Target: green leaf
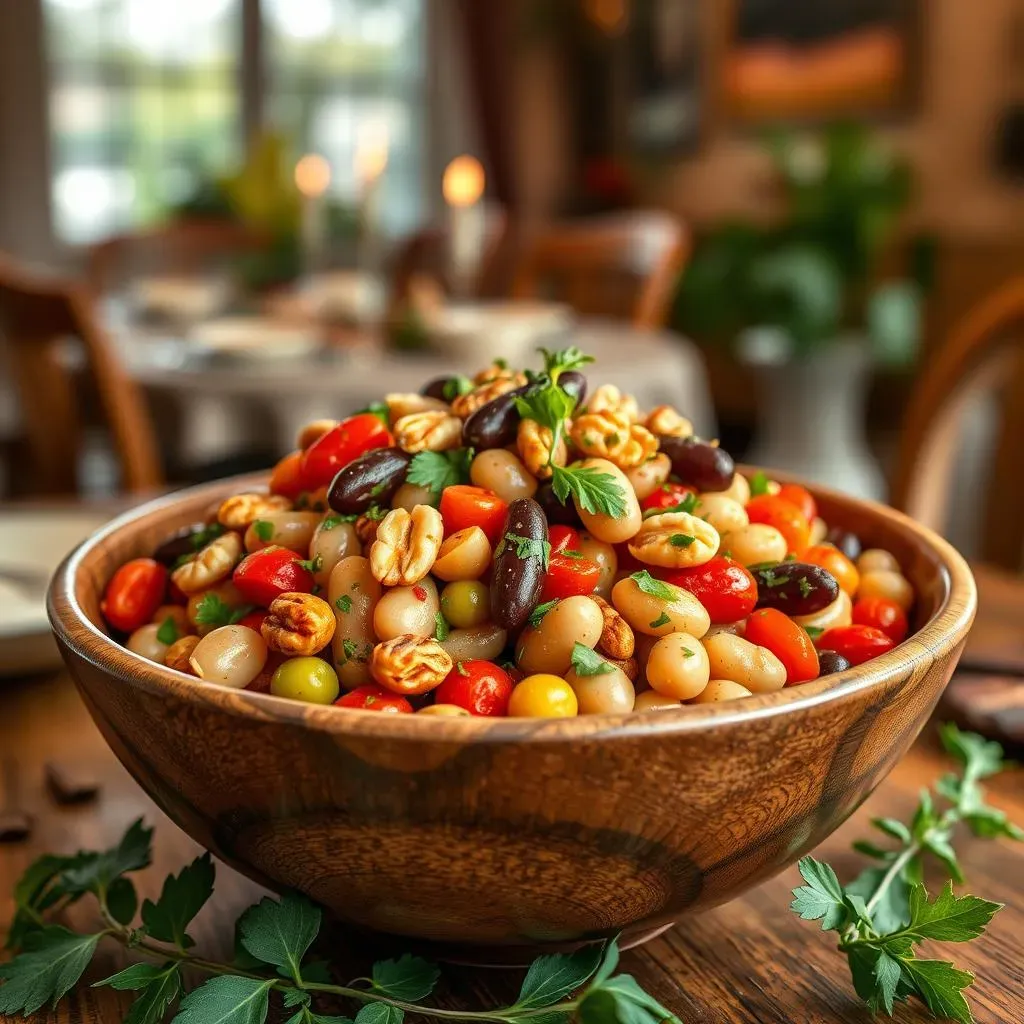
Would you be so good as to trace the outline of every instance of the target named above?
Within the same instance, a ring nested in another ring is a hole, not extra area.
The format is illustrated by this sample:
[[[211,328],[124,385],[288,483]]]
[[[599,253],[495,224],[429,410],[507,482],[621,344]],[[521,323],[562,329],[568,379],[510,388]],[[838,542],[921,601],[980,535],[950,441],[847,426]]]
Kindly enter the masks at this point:
[[[474,385],[471,379],[463,375],[454,375],[445,382],[442,388],[442,396],[444,400],[450,403],[456,398],[468,393],[474,389]]]
[[[994,914],[1002,908],[1002,904],[991,902],[971,895],[957,896],[953,893],[952,882],[948,881],[943,890],[931,903],[924,885],[915,885],[911,891],[909,901],[910,921],[906,930],[912,931],[922,938],[956,942],[970,941],[982,934]]]
[[[245,912],[240,921],[241,941],[246,950],[263,962],[285,969],[293,980],[299,981],[301,960],[318,934],[321,920],[321,911],[305,897],[294,893],[286,893],[279,902],[267,897]]]
[[[585,677],[615,672],[615,667],[609,663],[592,649],[577,641],[574,645],[571,656],[571,664],[578,676]]]
[[[941,860],[957,883],[962,883],[964,879],[956,853],[949,841],[949,833],[930,832],[924,842],[925,849]]]
[[[563,372],[579,368],[595,361],[594,357],[583,352],[576,346],[571,346],[565,349],[552,351],[542,348],[538,350],[544,358],[545,370],[553,380],[557,380],[558,375]]]
[[[297,564],[311,573],[317,573],[322,569],[323,563],[323,556],[319,554],[313,558],[307,559],[295,559]]]
[[[217,628],[237,622],[252,610],[253,606],[249,605],[234,608],[226,603],[216,594],[211,591],[203,595],[196,607],[195,620],[197,625],[206,625]]]
[[[370,414],[378,418],[385,426],[390,427],[390,420],[388,407],[386,403],[378,401],[372,403],[366,407],[357,411],[352,415],[365,414]]]
[[[798,862],[797,868],[807,884],[793,890],[794,899],[790,908],[804,920],[822,920],[822,931],[837,930],[846,922],[848,912],[844,900],[844,891],[833,869],[827,864],[807,855]]]
[[[435,625],[434,638],[439,642],[443,642],[448,638],[450,631],[449,625],[442,612],[439,611],[435,613]]]
[[[285,1023],[288,1024],[354,1024],[354,1021],[350,1018],[338,1016],[328,1016],[319,1014],[310,1010],[308,1006],[305,1006],[301,1009]]]
[[[107,889],[116,878],[123,874],[143,869],[149,865],[151,858],[152,829],[143,827],[142,819],[137,819],[128,829],[117,846],[101,853],[80,855],[74,866],[63,873],[63,882],[69,892],[78,894],[88,891],[96,892]]]
[[[294,988],[288,988],[282,993],[282,1000],[284,1007],[288,1008],[309,1005],[312,997],[310,993],[302,989]]]
[[[48,1002],[53,1006],[77,983],[92,959],[101,934],[80,935],[58,926],[50,926],[25,936],[25,952],[0,967],[0,1014],[31,1015]]]
[[[657,1024],[666,1020],[678,1023],[678,1018],[642,989],[631,975],[617,975],[607,979],[599,986],[592,986],[581,1001],[578,1012],[582,1024],[606,1024],[610,1020],[626,1024]]]
[[[175,620],[172,616],[168,616],[162,622],[157,631],[156,637],[159,642],[168,646],[176,642],[179,637],[179,631]]]
[[[602,959],[592,980],[592,985],[599,985],[612,976],[619,963],[619,949],[616,937],[605,943],[602,952]]]
[[[406,481],[411,484],[428,488],[436,495],[440,495],[446,487],[469,482],[469,467],[473,457],[473,450],[469,448],[460,448],[444,452],[422,451],[413,456],[406,475]]]
[[[269,992],[274,983],[272,980],[260,980],[234,975],[226,975],[212,978],[190,992],[182,1001],[172,1024],[263,1024],[267,1017]]]
[[[347,614],[351,611],[352,605],[352,600],[351,596],[347,594],[343,594],[336,599],[335,606],[342,614]]]
[[[905,824],[896,819],[890,818],[876,818],[871,821],[872,825],[880,830],[884,833],[906,844],[910,843],[912,839],[910,831]]]
[[[581,509],[594,514],[602,514],[615,518],[621,518],[626,512],[625,492],[615,477],[594,467],[563,467],[553,466],[552,489],[557,499],[564,505],[570,496]]]
[[[594,975],[604,956],[603,946],[595,944],[583,947],[570,954],[556,954],[537,957],[530,966],[515,1004],[516,1008],[533,1008],[553,1005],[577,990]]]
[[[903,969],[913,982],[928,1007],[936,1017],[955,1020],[961,1024],[971,1024],[973,1018],[970,1008],[961,991],[973,983],[975,977],[969,972],[958,970],[950,962],[908,958],[901,961]]]
[[[199,911],[212,895],[215,871],[210,854],[205,853],[183,869],[177,876],[171,875],[165,879],[159,899],[154,903],[147,899],[142,906],[142,920],[149,935],[160,941],[171,943],[182,949],[186,949],[195,943],[186,933],[186,929]]]
[[[115,920],[122,924],[130,924],[134,918],[138,907],[138,901],[135,888],[131,880],[125,877],[119,877],[112,882],[107,891],[106,899],[108,909]]]
[[[95,858],[95,853],[80,853],[72,856],[45,855],[32,862],[24,872],[14,887],[13,896],[17,910],[8,931],[5,949],[21,949],[28,934],[43,927],[37,920],[39,912],[52,906],[68,895],[62,873]],[[71,901],[78,897],[71,897]]]
[[[402,1024],[404,1017],[404,1010],[382,1002],[373,1002],[362,1005],[355,1018],[355,1024]]]
[[[408,1002],[415,1002],[424,998],[432,992],[440,976],[440,971],[436,965],[424,959],[407,954],[399,958],[375,963],[372,970],[372,979],[375,989],[395,999]]]
[[[118,990],[143,990],[133,1003],[123,1024],[159,1024],[164,1018],[169,1007],[182,993],[182,986],[179,965],[173,962],[167,962],[159,966],[146,963],[135,964],[116,975],[96,983],[94,987],[108,985]]]
[[[519,559],[538,558],[546,572],[549,562],[551,545],[549,541],[506,532],[495,549],[494,555],[496,559],[510,544],[516,548],[516,555]]]
[[[263,520],[256,520],[253,524],[253,528],[258,538],[261,542],[268,543],[272,540],[274,533],[274,523]]]
[[[885,933],[900,930],[909,919],[909,895],[910,887],[903,877],[896,877],[887,887],[878,903],[873,908],[872,917],[876,930]],[[847,896],[857,896],[865,900],[870,900],[879,886],[888,869],[883,867],[865,869],[866,870],[844,888]]]
[[[1007,838],[1019,841],[1024,841],[1024,830],[1009,821],[1005,812],[997,808],[984,806],[963,818],[974,835],[983,838]]]
[[[962,731],[953,723],[943,723],[939,729],[940,739],[947,752],[962,764],[966,776],[973,779],[980,779],[995,775],[1006,767],[1003,757],[1003,749],[997,742],[988,740],[978,734]]]
[[[533,627],[538,626],[546,614],[554,608],[559,602],[557,598],[552,600],[539,604],[533,609],[528,618],[528,624]]]
[[[750,491],[752,497],[768,494],[770,481],[767,475],[764,471],[758,470],[751,476],[749,481]]]
[[[852,847],[854,850],[866,856],[883,861],[891,859],[892,853],[866,841],[858,840],[853,842]]]
[[[646,594],[657,597],[665,601],[676,601],[679,597],[679,589],[672,585],[656,579],[652,576],[648,570],[644,569],[634,573],[629,577],[636,583],[639,590]]]
[[[554,383],[549,382],[545,386],[529,392],[524,396],[517,396],[514,401],[518,412],[523,419],[533,420],[553,433],[562,431],[565,421],[575,408],[575,400]]]
[[[175,966],[169,963],[160,966],[149,963],[140,962],[133,964],[116,974],[94,983],[91,987],[111,987],[120,991],[128,990],[133,991],[144,988],[161,975],[167,966]]]
[[[873,968],[874,978],[877,988],[877,996],[886,1012],[891,1016],[893,1011],[894,1001],[901,975],[901,964],[882,950]]]

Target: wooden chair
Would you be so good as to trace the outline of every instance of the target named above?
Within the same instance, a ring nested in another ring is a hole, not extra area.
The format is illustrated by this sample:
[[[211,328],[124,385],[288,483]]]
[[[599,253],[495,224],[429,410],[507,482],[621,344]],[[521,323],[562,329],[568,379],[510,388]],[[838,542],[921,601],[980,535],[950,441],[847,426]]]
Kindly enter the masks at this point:
[[[992,450],[987,493],[974,494],[970,499],[981,504],[979,557],[984,562],[1018,572],[1024,553],[1024,466],[1020,457],[1024,442],[1024,275],[1007,282],[966,314],[927,361],[911,395],[904,422],[892,488],[892,503],[917,520],[942,532],[946,524],[955,485],[952,478],[967,411],[975,398],[987,393],[998,399],[1001,409],[997,438]]]
[[[88,289],[75,282],[38,276],[20,268],[0,253],[0,342],[4,347],[18,401],[27,457],[11,476],[18,492],[36,495],[73,495],[77,493],[77,462],[89,398],[95,403],[96,417],[108,429],[120,467],[122,490],[133,492],[157,488],[163,481],[156,440],[142,396],[123,370],[97,322]],[[71,337],[81,342],[85,369],[78,371],[68,365],[67,341]]]
[[[565,301],[581,315],[626,318],[636,329],[655,329],[666,324],[676,284],[689,252],[689,235],[681,223],[669,214],[655,211],[628,211],[554,226],[527,245],[515,275],[513,294],[518,298],[553,298]]]

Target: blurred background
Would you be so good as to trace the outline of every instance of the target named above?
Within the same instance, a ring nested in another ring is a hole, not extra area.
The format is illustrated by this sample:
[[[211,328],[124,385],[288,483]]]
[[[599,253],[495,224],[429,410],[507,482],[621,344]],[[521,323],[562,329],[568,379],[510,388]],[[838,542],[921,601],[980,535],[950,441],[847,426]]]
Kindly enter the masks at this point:
[[[535,346],[575,343],[600,357],[593,375],[635,393],[642,407],[669,402],[737,456],[859,494],[886,498],[947,533],[970,556],[1018,569],[1024,549],[1024,367],[1019,360],[1024,314],[1024,1],[1006,0],[504,0],[3,0],[0,12],[0,498],[14,500],[141,493],[268,465],[293,447],[299,425],[318,416],[342,417],[389,391],[411,391],[441,372],[478,369],[496,356],[529,363]]]

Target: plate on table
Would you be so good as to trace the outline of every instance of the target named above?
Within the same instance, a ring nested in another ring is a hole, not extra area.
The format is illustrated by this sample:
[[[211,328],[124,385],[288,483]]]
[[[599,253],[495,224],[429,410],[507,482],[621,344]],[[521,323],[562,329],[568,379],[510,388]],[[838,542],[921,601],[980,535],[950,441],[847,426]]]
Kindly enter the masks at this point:
[[[322,347],[323,339],[317,330],[304,326],[256,316],[250,317],[226,317],[208,321],[193,328],[189,335],[189,343],[192,348],[215,357],[236,360],[271,360],[304,358],[316,352]]]
[[[554,336],[565,334],[571,329],[573,321],[571,309],[563,304],[527,301],[499,301],[491,302],[450,304],[432,313],[427,320],[427,329],[432,349],[453,359],[478,364],[501,357],[513,365],[522,364],[537,346],[547,343]]]
[[[145,319],[174,323],[191,323],[213,316],[224,309],[230,297],[229,285],[225,280],[214,277],[154,276],[136,279],[130,286],[130,302],[136,314]]]
[[[49,510],[36,509],[0,509],[0,676],[11,677],[59,668],[61,661],[48,621],[45,608],[45,595],[50,578],[67,553],[109,519],[106,513],[82,509]]]

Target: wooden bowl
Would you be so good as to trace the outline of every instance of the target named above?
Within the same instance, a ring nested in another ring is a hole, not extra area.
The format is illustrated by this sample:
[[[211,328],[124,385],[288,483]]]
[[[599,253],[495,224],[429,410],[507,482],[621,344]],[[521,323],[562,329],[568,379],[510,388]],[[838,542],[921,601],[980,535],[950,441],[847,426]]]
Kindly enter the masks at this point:
[[[215,483],[152,502],[110,524],[66,558],[50,587],[49,613],[59,646],[90,712],[115,753],[159,806],[192,837],[239,870],[267,886],[302,890],[334,912],[344,925],[415,940],[438,957],[514,963],[536,952],[622,932],[624,941],[643,941],[687,913],[723,902],[787,867],[833,832],[881,781],[922,729],[959,657],[976,609],[975,584],[963,559],[942,539],[891,509],[815,488],[824,518],[894,552],[918,592],[917,632],[888,654],[842,674],[741,701],[651,713],[556,720],[432,718],[348,712],[197,682],[129,653],[105,635],[98,605],[105,582],[124,560],[151,552],[169,533],[204,517],[215,500],[263,483],[261,476]]]

